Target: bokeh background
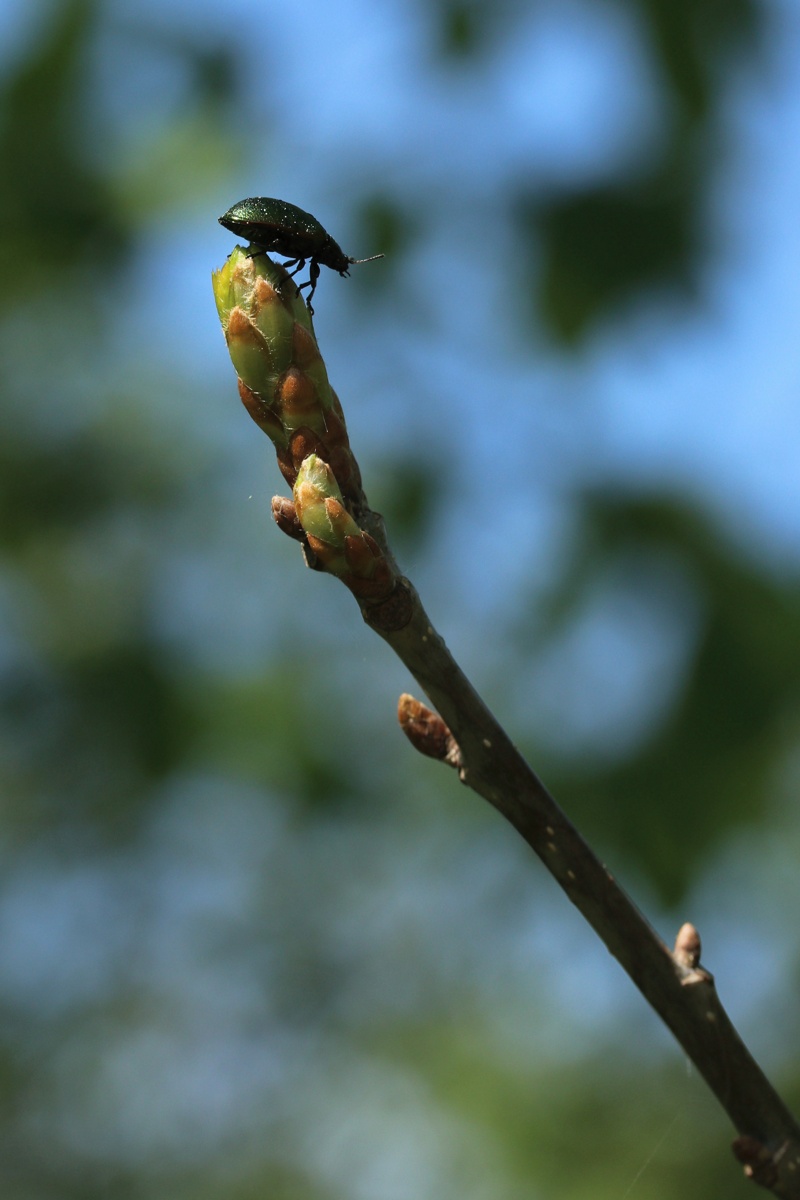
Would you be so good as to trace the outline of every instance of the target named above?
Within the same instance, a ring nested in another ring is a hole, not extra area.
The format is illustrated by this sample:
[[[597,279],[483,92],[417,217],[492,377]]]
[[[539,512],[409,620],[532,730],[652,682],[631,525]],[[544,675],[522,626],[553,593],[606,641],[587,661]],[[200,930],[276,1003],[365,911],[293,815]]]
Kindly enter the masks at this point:
[[[728,1200],[753,1194],[728,1155],[729,1123],[657,1020],[514,833],[442,768],[416,757],[395,726],[395,699],[411,682],[336,582],[310,573],[268,516],[271,493],[284,490],[269,444],[241,410],[211,297],[210,273],[233,247],[215,217],[244,195],[278,195],[314,212],[353,257],[385,251],[386,260],[320,279],[315,324],[374,506],[385,513],[393,546],[462,664],[566,808],[667,939],[691,917],[732,1018],[789,1102],[800,1103],[799,805],[800,502],[800,10],[792,0],[307,0],[301,5],[255,0],[4,0],[0,5],[0,405],[2,803],[0,817],[0,1195],[9,1200]]]

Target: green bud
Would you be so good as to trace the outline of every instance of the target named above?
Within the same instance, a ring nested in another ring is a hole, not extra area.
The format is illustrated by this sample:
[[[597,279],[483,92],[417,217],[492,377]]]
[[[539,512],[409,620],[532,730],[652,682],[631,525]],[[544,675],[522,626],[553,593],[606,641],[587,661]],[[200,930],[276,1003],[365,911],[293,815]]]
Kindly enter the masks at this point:
[[[294,487],[295,514],[317,559],[327,571],[340,577],[359,599],[375,601],[386,598],[392,591],[396,582],[392,569],[374,539],[359,527],[344,505],[341,494],[330,466],[315,454],[310,454],[301,464]]]
[[[307,306],[285,270],[265,255],[251,257],[237,246],[222,268],[212,274],[215,300],[233,364],[240,379],[260,400],[262,413],[265,406],[281,425],[286,436],[299,428],[307,428],[322,436],[328,430],[326,415],[335,410],[335,399],[314,334]],[[285,445],[287,436],[278,439]]]
[[[333,548],[343,552],[347,536],[358,536],[360,532],[354,520],[343,506],[341,493],[330,467],[315,454],[311,454],[303,462],[298,473],[294,488],[294,496],[298,519],[307,534]],[[343,553],[342,566],[346,566]]]
[[[275,378],[274,362],[267,343],[243,308],[236,305],[229,313],[226,331],[226,337],[229,353],[238,377],[252,390],[263,396],[268,395],[273,390]]]

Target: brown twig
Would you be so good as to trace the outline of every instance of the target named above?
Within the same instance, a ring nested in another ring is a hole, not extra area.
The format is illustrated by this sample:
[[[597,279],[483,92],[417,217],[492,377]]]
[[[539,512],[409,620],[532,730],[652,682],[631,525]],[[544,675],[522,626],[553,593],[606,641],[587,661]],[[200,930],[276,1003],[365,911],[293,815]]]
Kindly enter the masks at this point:
[[[433,627],[412,588],[412,619],[400,630],[377,629],[419,683],[440,715],[439,743],[448,750],[437,757],[452,763],[457,754],[460,780],[494,806],[522,835],[677,1039],[739,1131],[732,1148],[748,1176],[783,1200],[800,1200],[800,1127],[740,1038],[718,997],[712,976],[699,966],[700,938],[692,925],[682,926],[672,953],[576,830],[475,691]],[[422,716],[425,706],[414,700],[417,721],[432,721]],[[361,606],[365,621],[374,625],[369,608]]]

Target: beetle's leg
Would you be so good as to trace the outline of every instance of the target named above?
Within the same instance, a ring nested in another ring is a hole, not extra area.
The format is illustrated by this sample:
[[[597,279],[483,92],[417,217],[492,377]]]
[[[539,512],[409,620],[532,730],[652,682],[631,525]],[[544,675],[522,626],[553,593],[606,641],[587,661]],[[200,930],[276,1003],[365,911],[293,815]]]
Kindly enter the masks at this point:
[[[308,281],[298,287],[298,293],[308,286],[311,289],[307,298],[307,304],[310,314],[313,316],[314,311],[311,302],[313,295],[315,291],[320,273],[320,266],[316,259],[311,259],[310,268],[310,277]]]
[[[287,262],[283,264],[285,270],[285,268],[294,266],[294,270],[288,272],[289,278],[291,278],[304,269],[306,262],[306,258],[297,258],[295,259],[291,259]],[[298,297],[301,293],[300,287],[297,287],[297,291]]]

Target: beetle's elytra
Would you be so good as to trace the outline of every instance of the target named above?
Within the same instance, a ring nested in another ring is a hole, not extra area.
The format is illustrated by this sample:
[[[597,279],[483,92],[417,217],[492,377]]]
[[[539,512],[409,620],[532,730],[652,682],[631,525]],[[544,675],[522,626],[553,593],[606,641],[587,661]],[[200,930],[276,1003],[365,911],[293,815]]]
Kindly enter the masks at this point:
[[[308,261],[310,265],[310,279],[298,288],[298,292],[309,286],[308,305],[309,311],[313,316],[311,302],[320,273],[320,265],[324,265],[344,276],[349,275],[349,266],[382,258],[383,253],[359,260],[345,255],[341,248],[313,215],[288,202],[273,198],[253,197],[238,202],[219,218],[219,223],[235,234],[247,239],[258,248],[257,254],[273,251],[290,259],[286,266],[294,266],[293,275],[302,270]]]

